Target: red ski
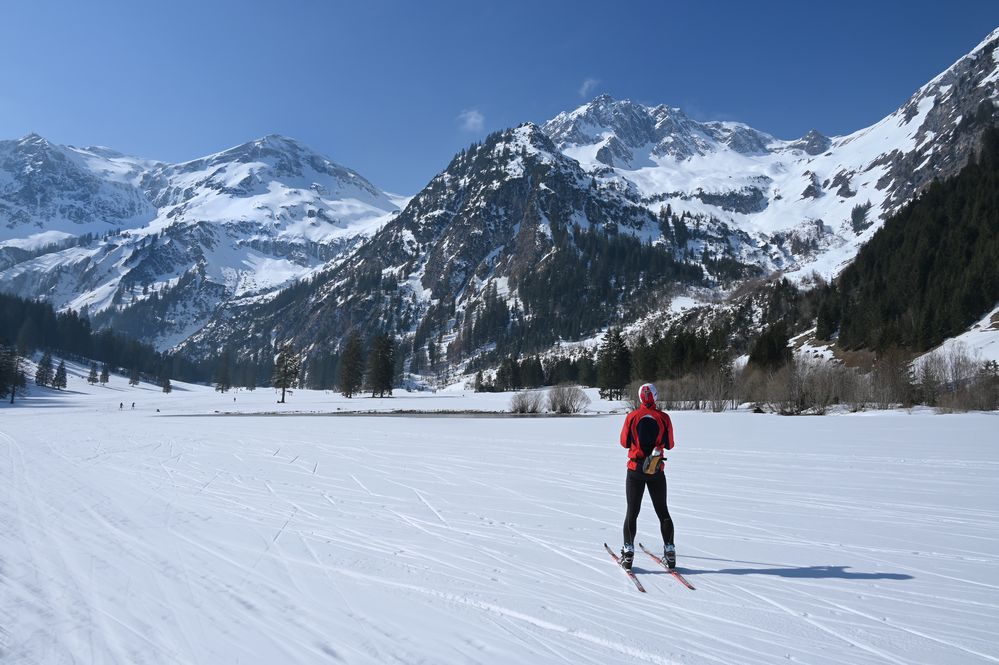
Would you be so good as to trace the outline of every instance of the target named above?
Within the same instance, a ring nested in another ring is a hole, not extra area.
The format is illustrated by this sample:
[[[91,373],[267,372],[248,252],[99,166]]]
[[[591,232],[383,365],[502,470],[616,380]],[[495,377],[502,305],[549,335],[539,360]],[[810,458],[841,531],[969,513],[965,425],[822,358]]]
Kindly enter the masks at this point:
[[[630,570],[621,567],[620,562],[620,557],[604,542],[604,546],[617,565],[624,571],[633,582],[638,590],[639,591],[645,593],[646,591],[636,575]]]
[[[641,543],[639,543],[639,547],[648,555],[665,569],[666,569],[669,574],[686,587],[691,590],[695,590],[695,587],[689,582],[675,569],[670,569],[662,559],[658,557]]]

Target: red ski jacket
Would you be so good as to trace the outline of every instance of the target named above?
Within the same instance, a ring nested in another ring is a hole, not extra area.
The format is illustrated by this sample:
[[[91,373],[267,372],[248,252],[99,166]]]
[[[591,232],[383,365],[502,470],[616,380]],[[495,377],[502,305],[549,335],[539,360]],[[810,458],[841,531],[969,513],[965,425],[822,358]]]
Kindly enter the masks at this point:
[[[643,406],[627,414],[620,436],[620,442],[621,446],[628,449],[628,469],[636,471],[639,467],[638,461],[651,454],[654,449],[663,450],[671,450],[674,446],[673,429],[670,418],[666,413],[656,408]]]

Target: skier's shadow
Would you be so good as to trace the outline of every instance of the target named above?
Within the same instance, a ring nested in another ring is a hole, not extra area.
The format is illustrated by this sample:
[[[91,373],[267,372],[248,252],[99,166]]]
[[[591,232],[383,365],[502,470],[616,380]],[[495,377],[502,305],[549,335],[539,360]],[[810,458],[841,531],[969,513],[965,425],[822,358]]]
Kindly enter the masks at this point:
[[[770,575],[788,578],[809,579],[845,579],[868,580],[907,580],[914,579],[912,575],[900,573],[874,572],[857,572],[848,570],[849,566],[813,566],[793,567],[751,562],[741,562],[705,557],[689,556],[685,558],[702,559],[709,559],[719,561],[729,561],[733,563],[747,563],[768,567],[754,568],[746,567],[714,569],[698,569],[686,567],[677,567],[681,573],[687,575],[710,574],[745,575]]]

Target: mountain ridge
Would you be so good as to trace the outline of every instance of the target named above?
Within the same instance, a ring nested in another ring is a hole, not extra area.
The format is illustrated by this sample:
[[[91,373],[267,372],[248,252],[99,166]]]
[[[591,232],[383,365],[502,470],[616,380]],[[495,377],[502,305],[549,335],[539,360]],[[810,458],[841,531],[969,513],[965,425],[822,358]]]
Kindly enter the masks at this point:
[[[844,136],[828,137],[813,129],[797,139],[783,140],[739,122],[699,122],[665,103],[650,107],[602,96],[540,124],[528,123],[494,133],[460,153],[416,195],[405,200],[383,193],[355,172],[286,137],[270,135],[178,165],[134,159],[107,148],[78,149],[60,162],[106,173],[108,183],[82,176],[81,198],[141,191],[156,213],[139,232],[125,227],[122,215],[105,220],[101,237],[33,256],[22,240],[0,242],[0,288],[31,293],[75,308],[92,307],[103,323],[209,356],[226,347],[254,354],[275,338],[290,339],[311,352],[332,353],[350,330],[392,329],[404,343],[407,367],[421,368],[444,356],[457,365],[500,346],[518,353],[512,331],[522,336],[521,351],[580,337],[668,304],[669,296],[690,288],[710,289],[722,296],[744,279],[781,272],[798,281],[835,276],[889,216],[935,180],[955,174],[973,155],[982,132],[997,122],[998,29],[879,122]],[[647,283],[658,283],[664,295],[647,304],[635,295]],[[21,141],[45,163],[44,138],[30,135]],[[2,155],[6,142],[0,142],[0,205],[6,195]],[[487,331],[485,320],[504,319],[506,328]],[[654,267],[635,270],[636,257]],[[9,197],[24,208],[31,197]],[[165,320],[169,332],[154,331]]]

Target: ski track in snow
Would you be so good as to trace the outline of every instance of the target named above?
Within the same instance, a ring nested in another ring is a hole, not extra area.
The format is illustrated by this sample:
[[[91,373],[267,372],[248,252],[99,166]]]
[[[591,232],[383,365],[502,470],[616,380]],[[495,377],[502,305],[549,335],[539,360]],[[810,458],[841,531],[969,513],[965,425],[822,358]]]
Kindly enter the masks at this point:
[[[616,443],[621,415],[582,419],[515,419],[363,417],[159,417],[151,410],[118,412],[119,393],[68,397],[61,407],[3,409],[0,419],[0,663],[490,663],[533,662],[600,664],[625,660],[652,663],[999,663],[993,628],[999,624],[999,452],[994,445],[995,416],[870,415],[796,419],[738,414],[673,413],[678,444],[667,461],[671,512],[676,523],[680,571],[698,587],[691,592],[650,564],[636,559],[635,569],[649,593],[641,595],[611,563],[600,545],[619,543],[624,504],[624,452]],[[639,519],[639,537],[654,549],[660,541],[648,499]],[[164,406],[213,398],[194,389],[186,395],[157,397]]]

